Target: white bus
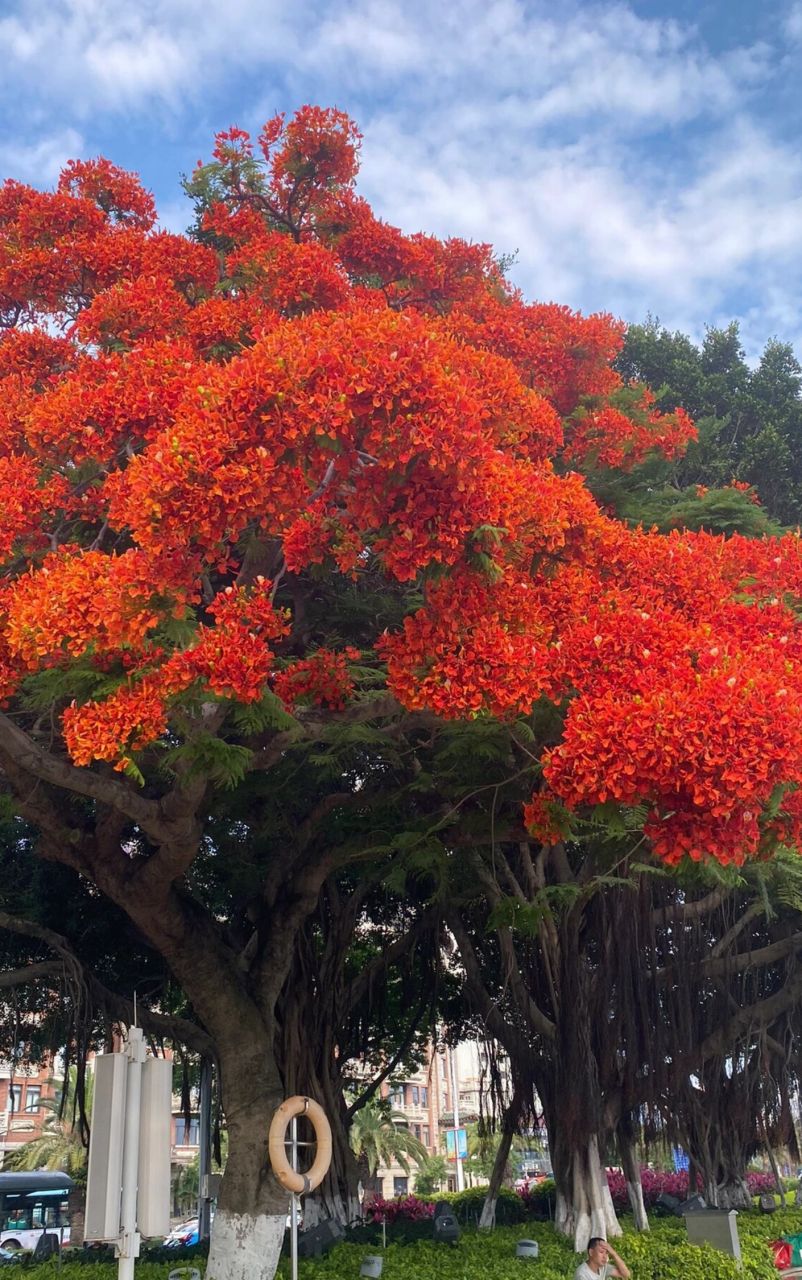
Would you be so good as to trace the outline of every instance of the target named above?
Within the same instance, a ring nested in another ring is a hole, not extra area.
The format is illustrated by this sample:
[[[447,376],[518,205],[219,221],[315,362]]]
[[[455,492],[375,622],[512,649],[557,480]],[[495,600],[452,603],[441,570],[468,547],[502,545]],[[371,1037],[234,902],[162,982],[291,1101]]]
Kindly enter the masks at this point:
[[[33,1251],[41,1236],[46,1233],[54,1233],[64,1245],[70,1242],[68,1198],[74,1182],[67,1174],[60,1172],[39,1171],[33,1172],[0,1172],[0,1247],[9,1250]]]

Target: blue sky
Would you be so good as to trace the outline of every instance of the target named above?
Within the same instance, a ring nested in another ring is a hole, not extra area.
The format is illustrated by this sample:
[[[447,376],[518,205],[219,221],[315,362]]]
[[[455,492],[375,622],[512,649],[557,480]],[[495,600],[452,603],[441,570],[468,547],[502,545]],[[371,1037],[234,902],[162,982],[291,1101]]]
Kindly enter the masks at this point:
[[[205,0],[0,0],[0,173],[47,186],[67,157],[102,154],[138,172],[157,197],[165,225],[178,230],[188,222],[178,177],[210,154],[213,133],[233,123],[256,131],[270,114],[312,101],[351,112],[365,134],[360,188],[381,215],[404,228],[490,241],[501,252],[518,252],[512,275],[528,296],[640,320],[650,311],[667,324],[701,336],[705,324],[739,319],[750,356],[772,335],[802,345],[802,0],[629,0],[617,3],[547,3],[536,0],[340,0]]]

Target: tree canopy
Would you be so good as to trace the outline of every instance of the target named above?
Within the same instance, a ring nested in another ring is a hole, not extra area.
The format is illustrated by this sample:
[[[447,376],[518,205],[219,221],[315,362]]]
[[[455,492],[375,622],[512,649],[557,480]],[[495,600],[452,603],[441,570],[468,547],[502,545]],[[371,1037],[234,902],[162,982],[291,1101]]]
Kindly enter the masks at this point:
[[[61,865],[123,914],[187,997],[196,1045],[218,1057],[231,1147],[208,1276],[270,1276],[283,1230],[283,1195],[267,1169],[262,1135],[299,1057],[281,1046],[302,1044],[314,1017],[298,993],[337,994],[314,1073],[323,1079],[344,1025],[357,1026],[369,980],[343,983],[344,955],[371,893],[397,895],[384,915],[389,963],[401,959],[407,924],[437,941],[426,904],[446,891],[454,864],[475,876],[470,849],[494,850],[503,792],[504,838],[551,851],[589,822],[637,831],[646,852],[668,868],[689,859],[739,865],[798,839],[802,807],[802,632],[798,621],[802,544],[797,535],[760,538],[635,528],[598,501],[585,479],[678,459],[697,436],[687,412],[616,371],[624,327],[609,317],[524,301],[488,246],[404,233],[377,218],[355,189],[360,134],[343,112],[309,107],[268,122],[257,142],[232,128],[188,182],[197,221],[187,236],[160,231],[151,196],[107,160],[71,162],[52,193],[8,181],[0,191],[0,743],[3,780],[27,854]],[[737,360],[710,353],[722,398],[741,385]],[[766,368],[764,397],[780,396],[793,372],[781,358]]]

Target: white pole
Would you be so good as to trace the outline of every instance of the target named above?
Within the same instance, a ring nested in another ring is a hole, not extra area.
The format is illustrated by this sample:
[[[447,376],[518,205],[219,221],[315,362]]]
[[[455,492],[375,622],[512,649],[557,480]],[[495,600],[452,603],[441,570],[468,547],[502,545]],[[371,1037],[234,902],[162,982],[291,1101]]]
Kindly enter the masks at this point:
[[[458,1192],[464,1190],[464,1173],[459,1151],[459,1100],[455,1053],[454,1049],[448,1048],[450,1067],[453,1116],[454,1143],[456,1170],[456,1187]]]
[[[142,1065],[145,1059],[145,1045],[142,1029],[131,1026],[128,1032],[126,1050],[128,1061],[122,1173],[121,1234],[117,1247],[118,1257],[118,1280],[134,1280],[135,1270],[135,1260],[139,1253],[140,1239],[137,1229],[137,1199]]]
[[[291,1198],[291,1280],[298,1280],[298,1196],[293,1192]],[[297,1172],[298,1164],[297,1117],[293,1117],[291,1123],[291,1162],[293,1171]]]

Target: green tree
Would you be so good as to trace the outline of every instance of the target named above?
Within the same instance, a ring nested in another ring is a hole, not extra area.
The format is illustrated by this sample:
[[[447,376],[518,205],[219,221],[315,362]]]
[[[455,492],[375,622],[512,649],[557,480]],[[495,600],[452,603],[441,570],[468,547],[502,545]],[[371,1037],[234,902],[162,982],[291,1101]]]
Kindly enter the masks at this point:
[[[40,1105],[48,1114],[44,1122],[41,1134],[6,1154],[4,1168],[12,1170],[62,1170],[79,1183],[85,1184],[87,1168],[88,1150],[78,1111],[77,1096],[77,1067],[71,1066],[65,1081],[50,1078],[47,1083],[56,1088],[55,1096],[41,1099]],[[86,1075],[84,1105],[87,1116],[92,1116],[93,1074]]]
[[[428,1156],[419,1164],[414,1185],[415,1194],[422,1197],[434,1196],[442,1190],[442,1185],[447,1179],[449,1170],[448,1163],[444,1156],[438,1154]]]
[[[69,1196],[70,1238],[71,1245],[80,1245],[83,1241],[88,1155],[88,1132],[84,1121],[91,1117],[94,1077],[89,1071],[81,1083],[78,1066],[70,1066],[64,1080],[51,1079],[47,1082],[56,1088],[54,1097],[41,1099],[41,1107],[48,1112],[40,1135],[6,1155],[3,1167],[9,1170],[60,1170],[66,1172],[76,1183]],[[83,1097],[78,1099],[82,1085]]]
[[[408,1174],[411,1162],[419,1166],[428,1158],[427,1150],[417,1137],[406,1127],[406,1118],[403,1113],[393,1112],[385,1100],[370,1102],[360,1109],[353,1118],[350,1130],[350,1143],[361,1169],[371,1178],[379,1167],[397,1164]]]
[[[660,409],[685,408],[695,420],[699,437],[682,458],[668,464],[652,458],[628,477],[598,476],[593,484],[600,496],[627,518],[665,529],[673,527],[703,528],[727,534],[737,530],[751,536],[772,531],[776,525],[796,524],[802,517],[802,403],[802,370],[789,344],[769,340],[756,369],[750,369],[743,350],[737,323],[709,329],[699,347],[687,335],[667,330],[651,317],[644,325],[630,325],[617,366],[626,382],[644,382],[655,388]],[[735,479],[755,486],[764,510],[749,510],[750,496],[728,488]]]

